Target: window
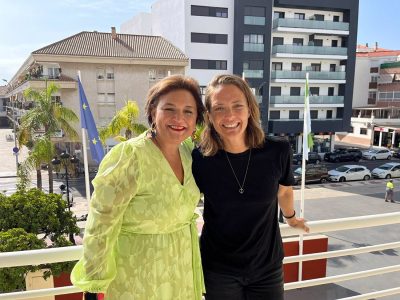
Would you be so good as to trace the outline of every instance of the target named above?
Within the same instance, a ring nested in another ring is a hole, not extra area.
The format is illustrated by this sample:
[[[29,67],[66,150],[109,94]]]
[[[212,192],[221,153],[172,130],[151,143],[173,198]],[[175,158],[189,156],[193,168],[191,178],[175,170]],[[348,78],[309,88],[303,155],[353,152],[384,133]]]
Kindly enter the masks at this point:
[[[303,13],[295,13],[294,15],[294,19],[298,19],[303,20],[305,19],[305,14]]]
[[[200,33],[196,33],[192,32],[191,35],[191,42],[196,43],[206,43],[223,44],[227,44],[228,39],[228,35],[226,34],[216,34]]]
[[[338,40],[332,40],[331,42],[331,46],[334,47],[338,47]]]
[[[109,67],[107,67],[106,70],[106,78],[110,80],[113,80],[114,78],[114,72],[113,68]]]
[[[248,60],[243,62],[243,69],[246,70],[263,70],[264,68],[264,61],[262,60]]]
[[[320,88],[318,87],[310,87],[310,95],[313,96],[319,96],[319,92]]]
[[[264,43],[264,35],[254,34],[245,34],[244,37],[244,43],[262,44]]]
[[[291,67],[291,71],[302,71],[302,63],[292,63]]]
[[[245,6],[244,11],[244,15],[247,16],[265,17],[265,7],[261,7]]]
[[[326,119],[332,119],[333,111],[331,110],[327,110],[326,115]]]
[[[375,92],[369,92],[369,94],[368,98],[371,99],[376,99],[377,97],[377,92],[373,91]]]
[[[284,38],[282,37],[273,37],[273,45],[283,45],[284,43]]]
[[[289,113],[289,119],[299,119],[299,110],[290,110]]]
[[[270,112],[270,119],[280,119],[280,111],[276,111],[272,110]]]
[[[303,46],[303,41],[305,41],[301,38],[293,38],[293,45]]]
[[[285,13],[280,11],[275,11],[274,14],[274,19],[277,18],[285,18]]]
[[[206,90],[207,86],[200,86],[200,91],[201,95],[205,95]]]
[[[371,76],[371,81],[369,82],[377,82],[378,81],[378,77],[376,76]]]
[[[371,67],[370,69],[370,73],[378,73],[379,72],[379,68],[377,67]]]
[[[334,96],[334,87],[328,87],[328,96]]]
[[[207,60],[195,59],[191,59],[191,68],[194,69],[209,69],[226,70],[227,68],[227,61],[225,60]]]
[[[365,135],[367,135],[367,128],[360,128],[360,134]]]
[[[335,72],[336,70],[336,64],[330,64],[330,72]]]
[[[321,70],[321,64],[311,64],[311,70],[313,71],[320,72]]]
[[[57,103],[62,105],[61,101],[61,97],[59,96],[51,96],[51,98],[52,102]]]
[[[314,20],[320,21],[324,21],[324,15],[320,14],[315,14],[314,16]]]
[[[338,16],[333,16],[333,22],[339,22],[340,21],[340,17]]]
[[[196,16],[205,16],[216,17],[227,18],[228,16],[228,8],[216,7],[203,6],[191,5],[191,15]]]
[[[299,87],[290,87],[290,96],[300,96],[301,88]]]
[[[51,68],[47,68],[47,73],[49,74],[47,74],[49,79],[56,79],[60,77],[61,69],[57,67],[49,67]]]
[[[323,40],[321,39],[313,39],[315,40],[310,40],[310,41],[309,45],[312,46],[323,46]]]
[[[271,96],[280,96],[281,94],[281,87],[277,87],[273,86],[272,88],[271,86]]]
[[[100,80],[104,79],[105,75],[105,70],[101,68],[98,68],[96,72],[97,74],[97,79]]]
[[[277,71],[283,70],[282,69],[282,62],[272,62],[272,70]]]
[[[318,110],[310,110],[310,113],[311,119],[318,119]]]
[[[149,80],[152,81],[156,80],[156,70],[152,69],[150,70],[149,71]]]

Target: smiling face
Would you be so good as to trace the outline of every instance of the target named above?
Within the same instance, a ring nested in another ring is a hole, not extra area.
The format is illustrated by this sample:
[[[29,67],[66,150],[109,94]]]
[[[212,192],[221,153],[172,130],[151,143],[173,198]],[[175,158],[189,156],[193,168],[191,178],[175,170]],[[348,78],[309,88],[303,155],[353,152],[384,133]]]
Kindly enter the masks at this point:
[[[250,114],[247,100],[243,92],[237,87],[231,84],[220,85],[215,91],[211,98],[211,105],[209,115],[210,121],[224,143],[224,146],[228,148],[232,145],[246,147],[245,143],[246,131]]]
[[[197,109],[195,100],[193,96],[189,91],[182,89],[174,90],[164,95],[160,96],[157,106],[152,110],[152,118],[156,126],[157,134],[157,140],[161,143],[178,145],[187,138],[195,131],[197,114]]]

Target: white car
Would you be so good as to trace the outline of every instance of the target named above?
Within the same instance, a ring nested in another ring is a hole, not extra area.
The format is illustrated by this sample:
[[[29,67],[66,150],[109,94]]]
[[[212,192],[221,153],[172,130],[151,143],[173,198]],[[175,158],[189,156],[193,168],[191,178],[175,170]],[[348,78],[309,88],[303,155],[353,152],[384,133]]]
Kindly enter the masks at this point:
[[[360,165],[344,165],[328,172],[330,182],[331,181],[337,181],[341,182],[353,180],[369,180],[371,177],[371,171],[364,166]]]
[[[371,149],[363,152],[362,154],[362,158],[365,159],[371,160],[380,159],[386,159],[390,160],[392,158],[392,154],[390,150],[386,148],[381,148],[377,149]]]
[[[373,178],[386,178],[386,179],[394,177],[400,177],[400,163],[386,163],[374,169],[373,169],[371,173]]]

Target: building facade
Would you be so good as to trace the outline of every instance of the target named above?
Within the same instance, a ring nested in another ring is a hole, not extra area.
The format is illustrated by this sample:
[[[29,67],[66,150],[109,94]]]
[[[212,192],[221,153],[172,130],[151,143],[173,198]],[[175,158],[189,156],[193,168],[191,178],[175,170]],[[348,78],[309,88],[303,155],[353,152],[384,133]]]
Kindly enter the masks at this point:
[[[190,64],[187,68],[186,73],[198,79],[201,85],[205,87],[215,74],[228,73],[243,75],[252,87],[259,100],[262,117],[261,121],[264,129],[269,135],[286,136],[295,150],[300,151],[304,100],[305,73],[309,71],[310,79],[312,129],[315,135],[316,149],[322,152],[329,151],[333,146],[332,137],[336,131],[348,131],[350,127],[354,74],[358,15],[358,0],[312,0],[308,1],[290,0],[241,0],[201,1],[159,0],[153,4],[151,14],[140,14],[121,25],[121,31],[138,34],[149,27],[144,28],[143,24],[151,24],[151,34],[164,36],[184,52],[190,59]]]
[[[9,82],[6,97],[12,100],[8,107],[14,110],[19,117],[35,104],[25,99],[23,93],[27,88],[44,89],[49,82],[54,82],[59,88],[58,94],[53,95],[54,100],[71,109],[79,116],[80,112],[78,87],[77,82],[77,72],[80,71],[82,84],[97,126],[98,128],[107,125],[114,116],[116,112],[124,106],[127,100],[135,100],[138,104],[140,111],[138,122],[148,125],[144,112],[146,97],[149,88],[161,79],[171,74],[184,74],[185,67],[188,63],[188,58],[177,48],[161,37],[139,35],[117,34],[114,27],[110,33],[92,32],[82,32],[32,52],[20,69]],[[60,149],[68,149],[72,153],[76,150],[79,154],[81,149],[81,143],[72,143],[61,131],[59,135],[53,137]],[[106,144],[111,147],[117,142],[110,138]],[[80,123],[72,124],[80,135]]]

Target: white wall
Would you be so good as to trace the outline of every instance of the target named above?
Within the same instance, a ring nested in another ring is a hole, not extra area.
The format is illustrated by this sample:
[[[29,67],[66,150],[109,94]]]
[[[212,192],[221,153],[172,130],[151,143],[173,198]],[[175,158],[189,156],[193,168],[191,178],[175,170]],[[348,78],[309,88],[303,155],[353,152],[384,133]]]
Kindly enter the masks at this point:
[[[352,107],[362,107],[368,105],[368,94],[370,78],[370,67],[371,69],[370,60],[368,57],[357,57],[356,60],[355,70],[354,83],[353,94]]]
[[[142,12],[135,16],[131,19],[121,24],[120,31],[121,33],[130,34],[148,35],[152,35],[152,17],[150,13],[148,13]]]

